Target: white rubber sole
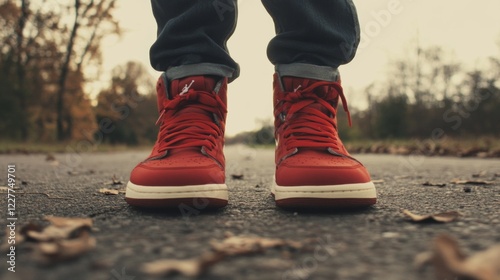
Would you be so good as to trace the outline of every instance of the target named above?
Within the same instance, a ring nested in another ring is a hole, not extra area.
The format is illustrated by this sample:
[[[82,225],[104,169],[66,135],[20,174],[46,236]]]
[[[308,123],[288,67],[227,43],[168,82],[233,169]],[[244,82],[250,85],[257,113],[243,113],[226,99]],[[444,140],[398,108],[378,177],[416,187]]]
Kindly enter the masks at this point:
[[[177,186],[147,186],[137,185],[129,181],[127,185],[125,197],[126,199],[155,200],[171,199],[194,198],[204,198],[224,200],[228,201],[228,192],[226,184],[213,184],[199,185]]]
[[[377,200],[377,193],[375,189],[375,185],[371,182],[355,184],[334,185],[314,186],[278,186],[275,181],[271,188],[271,192],[273,195],[277,205],[283,207],[344,207],[369,206],[375,204]]]
[[[176,207],[182,204],[191,205],[202,208],[207,207],[217,208],[227,206],[228,194],[226,184],[211,184],[201,185],[179,186],[143,186],[128,182],[125,194],[125,199],[127,203],[133,206],[158,208],[156,207]]]
[[[271,186],[271,191],[277,201],[285,199],[293,199],[295,198],[300,199],[304,198],[321,199],[376,199],[377,196],[374,184],[371,181],[366,183],[353,184],[333,185],[311,186],[280,186],[275,183]]]

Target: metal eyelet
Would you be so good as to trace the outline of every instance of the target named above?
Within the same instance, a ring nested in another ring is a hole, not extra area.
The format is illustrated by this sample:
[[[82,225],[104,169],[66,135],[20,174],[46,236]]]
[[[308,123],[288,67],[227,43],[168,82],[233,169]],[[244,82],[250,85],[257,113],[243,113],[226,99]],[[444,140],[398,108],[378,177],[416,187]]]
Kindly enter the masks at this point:
[[[281,112],[279,115],[279,117],[282,122],[285,122],[286,118],[286,113],[285,112]]]

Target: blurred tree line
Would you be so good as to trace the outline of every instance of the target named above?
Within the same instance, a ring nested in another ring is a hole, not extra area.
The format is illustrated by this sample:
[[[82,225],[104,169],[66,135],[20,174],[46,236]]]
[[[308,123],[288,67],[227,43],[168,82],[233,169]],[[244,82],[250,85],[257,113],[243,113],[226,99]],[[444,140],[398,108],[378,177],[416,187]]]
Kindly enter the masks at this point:
[[[103,89],[97,97],[97,104],[95,108],[96,121],[97,121],[99,128],[96,134],[96,138],[110,144],[121,144],[134,145],[155,142],[157,134],[157,128],[155,124],[158,117],[155,84],[148,72],[142,64],[134,62],[129,62],[122,66],[116,67],[113,71],[111,81],[109,88]],[[110,129],[105,128],[109,125]]]
[[[113,14],[117,0],[67,0],[55,1],[33,0],[0,0],[0,84],[0,138],[15,141],[29,141],[48,142],[77,140],[84,139],[115,144],[139,144],[154,141],[157,129],[154,124],[157,117],[154,82],[140,63],[130,62],[113,69],[108,87],[103,88],[94,99],[89,96],[88,85],[102,74],[101,42],[104,37],[122,34],[120,28]],[[373,83],[364,90],[368,107],[362,110],[356,110],[351,106],[354,126],[348,129],[343,110],[339,110],[339,129],[343,139],[405,139],[409,138],[426,139],[445,136],[456,137],[500,136],[500,54],[475,69],[468,69],[445,50],[439,47],[422,48],[417,47],[402,58],[390,62],[386,79]],[[246,132],[229,139],[226,143],[243,142],[251,144],[274,144],[272,123],[264,122],[258,131]]]
[[[463,137],[473,138],[478,137],[500,137],[500,56],[491,58],[478,69],[468,70],[447,51],[440,47],[431,47],[423,49],[418,48],[414,51],[409,52],[402,58],[390,62],[385,80],[373,83],[364,90],[368,107],[361,111],[351,106],[351,114],[354,126],[349,128],[345,113],[339,107],[338,114],[339,135],[345,140],[370,139],[374,140],[401,139],[427,139],[438,140],[444,137],[458,138]],[[274,144],[272,125],[270,121],[256,131],[242,133],[228,139],[227,143],[269,144]]]
[[[354,127],[347,129],[345,121],[340,121],[341,131],[345,139],[406,139],[410,138],[438,140],[443,137],[468,137],[489,136],[496,137],[500,136],[500,81],[500,56],[491,58],[479,69],[468,70],[446,51],[439,47],[431,47],[424,49],[418,48],[414,54],[408,54],[405,58],[393,61],[389,65],[389,71],[386,80],[368,86],[365,90],[367,98],[368,108],[364,110],[357,110],[353,115]]]
[[[113,70],[110,87],[100,93],[96,102],[89,97],[88,84],[98,78],[102,73],[101,41],[105,36],[120,36],[122,30],[113,15],[118,0],[68,0],[54,1],[32,0],[0,0],[0,39],[2,43],[0,47],[0,138],[14,141],[38,141],[47,142],[102,138],[104,142],[137,144],[144,139],[151,140],[154,127],[143,125],[156,119],[151,109],[154,90],[145,69],[137,63],[129,63]],[[113,130],[102,133],[99,126],[103,119],[114,122]]]

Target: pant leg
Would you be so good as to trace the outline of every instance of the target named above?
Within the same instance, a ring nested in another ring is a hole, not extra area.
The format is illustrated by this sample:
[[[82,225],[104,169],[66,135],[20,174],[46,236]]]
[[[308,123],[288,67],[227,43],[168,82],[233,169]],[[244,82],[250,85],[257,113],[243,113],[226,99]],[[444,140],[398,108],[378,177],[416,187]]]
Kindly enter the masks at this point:
[[[227,49],[226,43],[236,27],[237,11],[237,0],[151,0],[152,8],[158,27],[157,39],[150,49],[150,62],[155,70],[166,71],[168,79],[175,79],[193,75],[215,75],[224,76],[234,80],[239,74],[239,66],[230,56]]]
[[[360,30],[355,7],[352,0],[261,0],[274,21],[276,30],[276,35],[268,45],[267,54],[270,61],[277,67],[277,71],[284,75],[298,76],[302,72],[302,77],[326,80],[336,80],[338,76],[337,68],[341,65],[347,63],[353,59],[360,40]]]

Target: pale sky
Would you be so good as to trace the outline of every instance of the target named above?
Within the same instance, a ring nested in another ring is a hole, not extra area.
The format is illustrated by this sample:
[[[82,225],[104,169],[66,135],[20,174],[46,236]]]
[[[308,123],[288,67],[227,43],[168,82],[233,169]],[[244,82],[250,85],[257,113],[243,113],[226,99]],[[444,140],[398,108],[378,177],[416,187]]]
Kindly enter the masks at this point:
[[[357,8],[363,38],[356,57],[351,63],[340,68],[344,88],[350,106],[361,108],[367,105],[361,90],[369,84],[385,78],[387,61],[400,57],[416,40],[417,34],[422,47],[437,45],[451,51],[456,58],[467,66],[472,67],[485,61],[488,56],[500,56],[500,50],[496,43],[500,37],[500,20],[498,14],[500,10],[500,0],[460,0],[354,0]],[[241,65],[241,77],[229,85],[227,135],[233,135],[239,132],[257,129],[261,125],[257,120],[272,119],[272,81],[273,67],[266,58],[266,48],[269,41],[274,35],[274,27],[271,19],[259,0],[239,0],[239,18],[236,31],[228,43],[229,50],[234,59]],[[121,39],[111,38],[105,41],[103,46],[104,68],[103,82],[107,80],[107,74],[115,66],[132,60],[144,63],[155,79],[161,74],[152,69],[149,64],[149,48],[156,36],[156,26],[149,1],[120,1],[116,14],[125,32]],[[381,11],[392,11],[391,18],[385,22],[376,16]]]

